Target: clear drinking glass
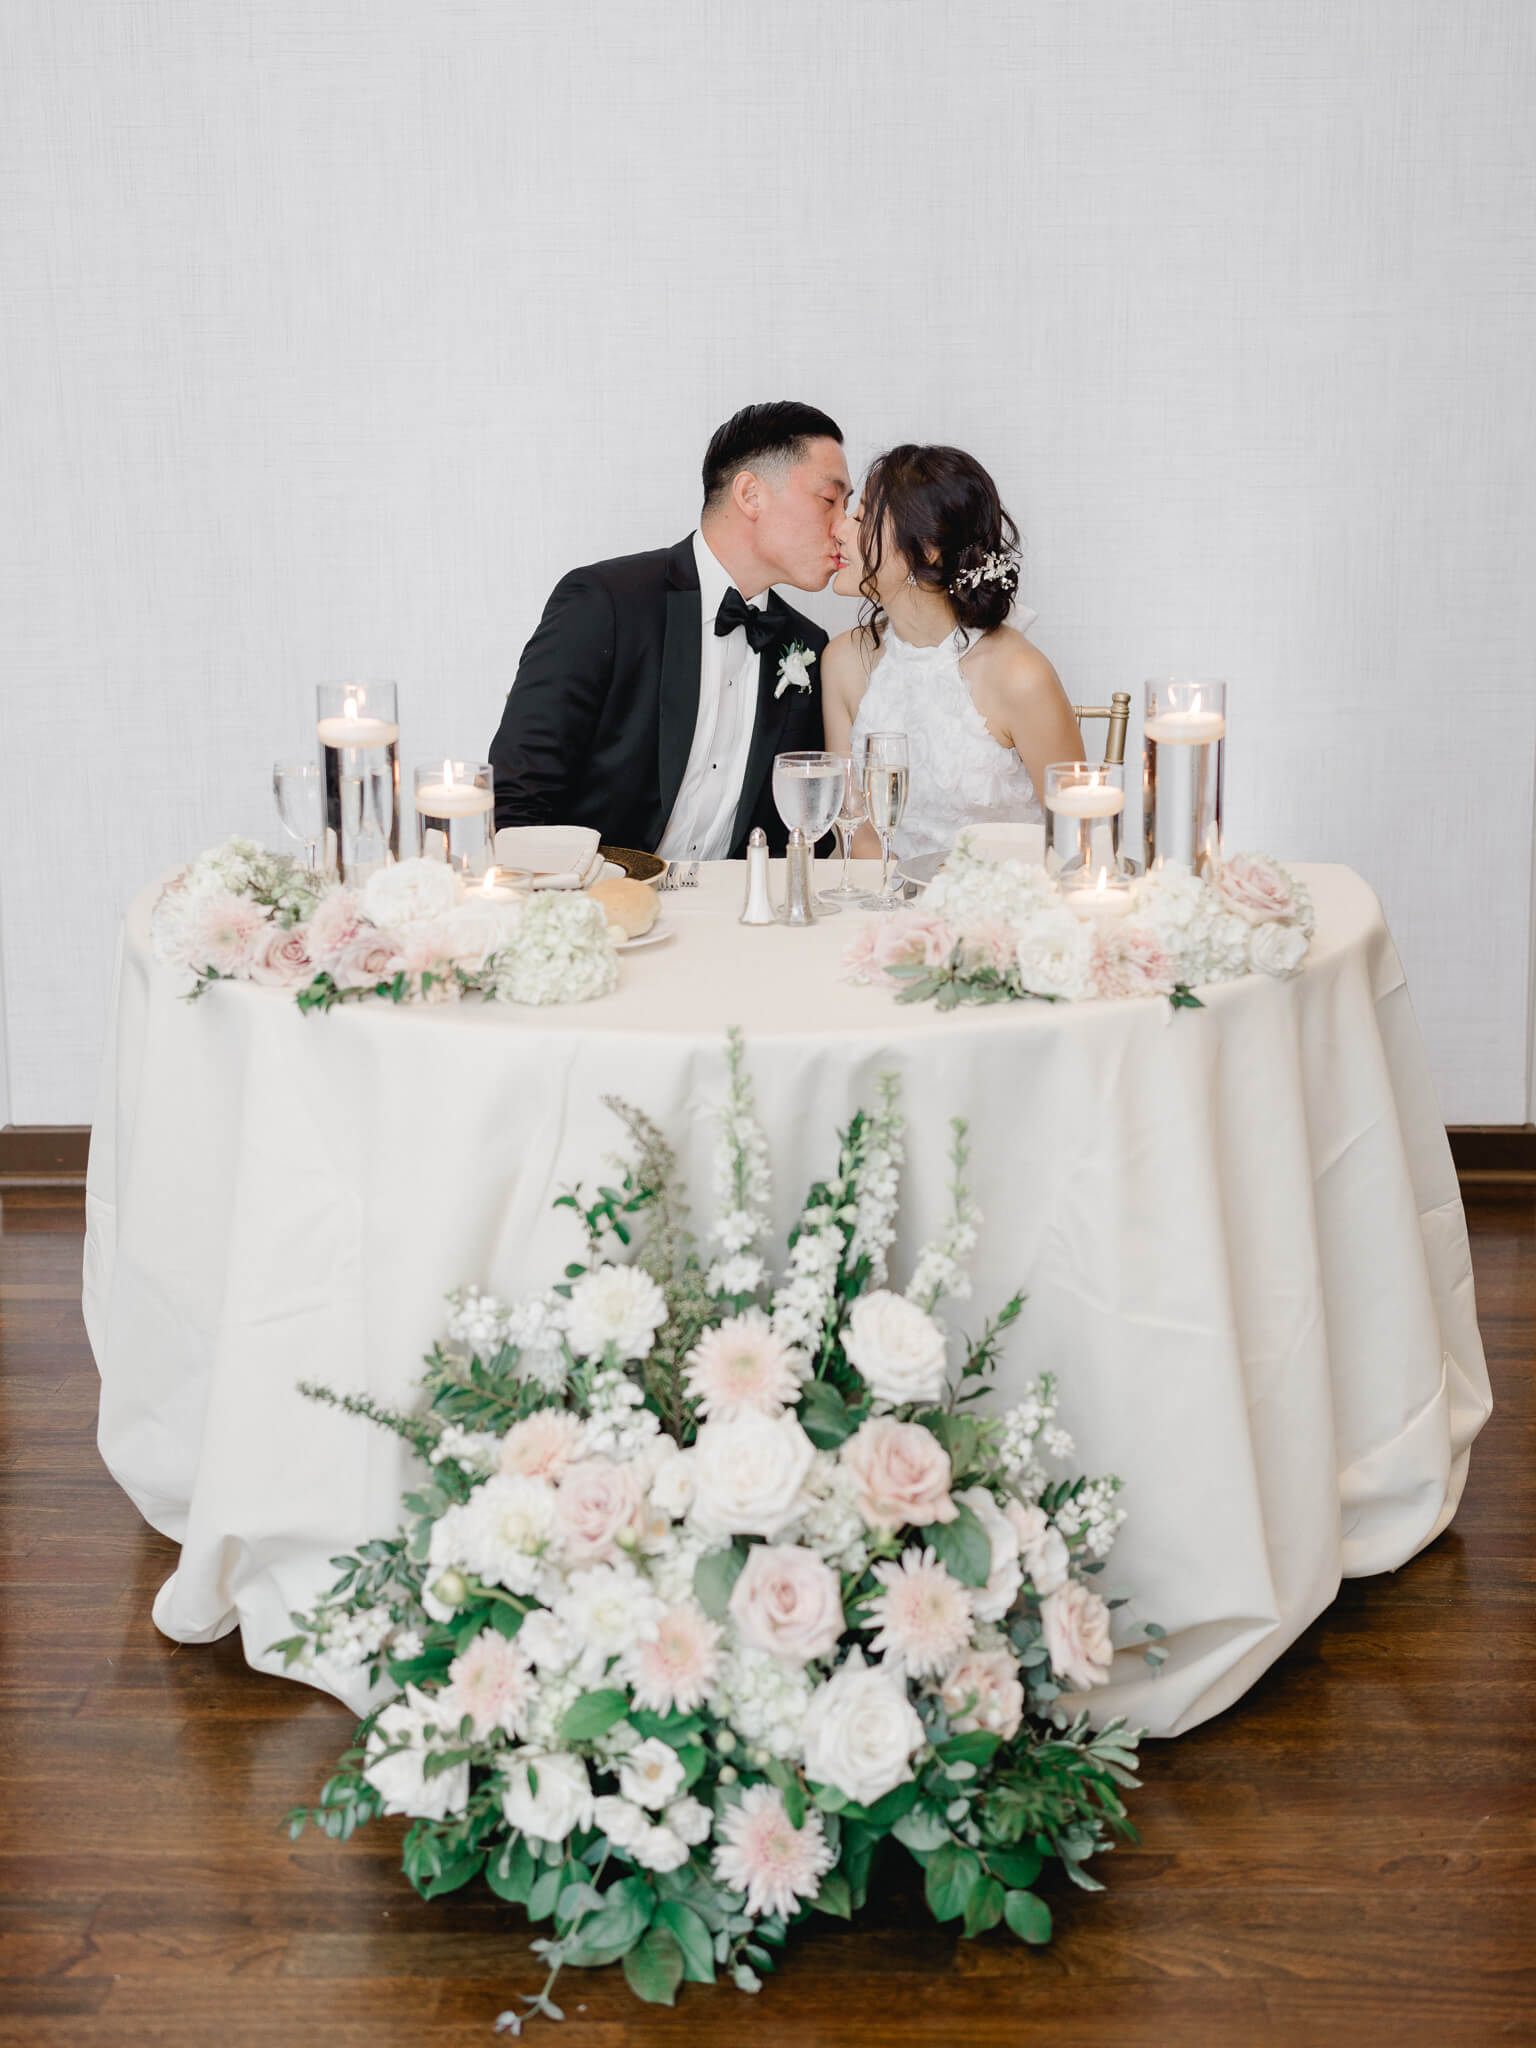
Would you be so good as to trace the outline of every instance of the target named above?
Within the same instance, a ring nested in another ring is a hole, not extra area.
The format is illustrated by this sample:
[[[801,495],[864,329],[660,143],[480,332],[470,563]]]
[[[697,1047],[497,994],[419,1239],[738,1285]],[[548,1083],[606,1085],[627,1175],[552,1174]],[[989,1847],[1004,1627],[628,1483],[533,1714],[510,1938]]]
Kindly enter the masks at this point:
[[[305,847],[306,868],[312,875],[316,869],[318,844],[322,828],[321,783],[319,766],[315,761],[289,760],[274,762],[272,778],[274,798],[283,828]]]
[[[842,806],[845,783],[845,772],[842,757],[824,750],[782,753],[774,758],[772,787],[775,805],[788,831],[800,830],[811,847],[827,833]],[[832,904],[831,910],[834,915],[840,906]]]
[[[909,758],[907,734],[900,732],[872,732],[867,735],[863,778],[869,820],[879,834],[882,850],[881,890],[868,907],[881,911],[894,910],[905,900],[901,885],[893,883],[894,835],[904,813],[909,787]]]
[[[867,906],[874,900],[870,892],[851,885],[849,879],[849,864],[852,841],[858,826],[866,819],[867,807],[863,779],[865,749],[863,739],[851,741],[851,754],[837,757],[843,766],[844,780],[842,802],[833,824],[839,840],[842,862],[841,880],[838,885],[819,894],[816,901],[820,907],[836,911],[846,905]]]

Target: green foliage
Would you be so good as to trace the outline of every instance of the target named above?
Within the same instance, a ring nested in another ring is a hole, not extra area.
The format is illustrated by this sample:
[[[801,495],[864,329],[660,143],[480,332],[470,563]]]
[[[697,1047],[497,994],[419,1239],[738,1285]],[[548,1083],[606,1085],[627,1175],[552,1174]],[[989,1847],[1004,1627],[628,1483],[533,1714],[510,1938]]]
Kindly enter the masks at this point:
[[[676,1944],[682,1958],[684,1980],[692,1982],[711,1983],[715,1981],[712,1938],[707,1924],[695,1908],[679,1900],[665,1898],[655,1909],[654,1923],[655,1930],[664,1930]]]
[[[1030,1891],[1021,1889],[1007,1892],[1003,1904],[1003,1912],[1009,1929],[1025,1942],[1036,1945],[1050,1941],[1052,1929],[1051,1911],[1044,1901]]]
[[[654,1925],[623,1958],[624,1973],[631,1990],[645,2002],[672,2006],[685,1974],[685,1958],[680,1944],[667,1928]]]
[[[953,1521],[925,1525],[921,1532],[925,1544],[931,1545],[939,1562],[964,1586],[985,1587],[991,1570],[992,1560],[991,1544],[985,1529],[972,1509],[963,1503],[956,1503],[957,1515]]]
[[[712,1619],[718,1620],[725,1615],[734,1585],[746,1563],[748,1546],[744,1540],[738,1539],[727,1549],[709,1552],[699,1559],[694,1576],[694,1591],[700,1605]]]
[[[582,1695],[566,1711],[561,1720],[560,1731],[564,1741],[571,1743],[592,1741],[624,1718],[628,1704],[627,1692],[619,1689],[603,1689]]]

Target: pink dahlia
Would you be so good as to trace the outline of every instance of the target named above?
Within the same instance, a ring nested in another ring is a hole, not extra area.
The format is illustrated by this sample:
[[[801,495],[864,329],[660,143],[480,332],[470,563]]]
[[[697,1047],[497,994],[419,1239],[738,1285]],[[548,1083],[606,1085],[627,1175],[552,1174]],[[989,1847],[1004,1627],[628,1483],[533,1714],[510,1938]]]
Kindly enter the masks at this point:
[[[496,1729],[514,1738],[526,1734],[527,1719],[538,1687],[531,1662],[519,1644],[487,1628],[449,1665],[449,1685],[437,1701],[444,1725],[454,1727],[466,1712],[471,1718],[475,1736],[482,1739]]]
[[[537,1477],[555,1484],[578,1455],[583,1431],[581,1419],[567,1410],[548,1408],[539,1410],[513,1425],[501,1442],[498,1469],[507,1476]]]
[[[228,891],[215,892],[198,903],[190,923],[185,951],[193,967],[210,967],[225,975],[234,975],[245,969],[269,922],[266,913],[247,899]]]
[[[1095,945],[1091,970],[1094,993],[1101,997],[1114,999],[1169,995],[1174,985],[1174,963],[1171,955],[1150,932],[1122,924],[1102,931]]]
[[[698,1403],[700,1414],[715,1420],[731,1420],[750,1410],[771,1417],[778,1416],[797,1394],[802,1378],[800,1356],[775,1334],[765,1313],[754,1307],[706,1332],[688,1355],[686,1384],[689,1395]]]
[[[933,1548],[908,1548],[900,1560],[876,1564],[873,1573],[885,1589],[872,1600],[865,1626],[878,1629],[871,1650],[900,1657],[913,1677],[941,1673],[969,1644],[973,1617],[970,1593],[936,1560]]]
[[[309,951],[319,967],[327,968],[345,952],[361,927],[361,912],[356,890],[343,887],[333,890],[322,898],[315,908],[308,925]]]
[[[657,1623],[655,1635],[634,1645],[625,1655],[624,1670],[636,1707],[658,1713],[695,1711],[701,1704],[718,1671],[721,1628],[707,1616],[696,1601],[689,1599],[668,1608]]]
[[[779,1789],[762,1783],[747,1789],[738,1805],[726,1809],[715,1825],[720,1842],[713,1853],[713,1869],[723,1884],[746,1893],[745,1911],[750,1915],[777,1914],[787,1919],[794,1915],[802,1900],[816,1897],[822,1877],[836,1862],[817,1811],[809,1809],[799,1830],[791,1825]]]

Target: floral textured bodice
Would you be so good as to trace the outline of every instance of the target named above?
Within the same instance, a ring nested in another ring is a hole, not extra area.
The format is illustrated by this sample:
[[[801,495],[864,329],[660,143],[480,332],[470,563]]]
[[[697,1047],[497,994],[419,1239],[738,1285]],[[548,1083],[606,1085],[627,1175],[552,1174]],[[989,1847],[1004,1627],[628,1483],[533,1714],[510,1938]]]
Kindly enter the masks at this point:
[[[887,623],[878,660],[851,728],[856,742],[872,731],[905,731],[909,741],[910,785],[905,817],[893,840],[901,858],[950,849],[963,826],[985,821],[1034,821],[1044,814],[1027,769],[1014,750],[1005,748],[993,737],[975,703],[959,664],[973,637],[962,627],[936,646],[912,646],[900,639]],[[1020,613],[1016,623],[1025,626],[1034,614]]]

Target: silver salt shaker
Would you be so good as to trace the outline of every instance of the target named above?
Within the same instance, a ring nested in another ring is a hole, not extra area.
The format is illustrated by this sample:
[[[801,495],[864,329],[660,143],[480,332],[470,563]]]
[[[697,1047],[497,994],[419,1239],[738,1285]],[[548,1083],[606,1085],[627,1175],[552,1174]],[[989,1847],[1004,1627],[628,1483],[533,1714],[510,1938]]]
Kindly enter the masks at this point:
[[[769,887],[769,851],[765,834],[760,826],[750,833],[746,858],[746,898],[739,922],[748,925],[762,925],[777,922]]]
[[[782,921],[790,925],[810,925],[816,922],[812,884],[813,846],[802,831],[796,827],[789,836],[785,857],[786,893]]]

